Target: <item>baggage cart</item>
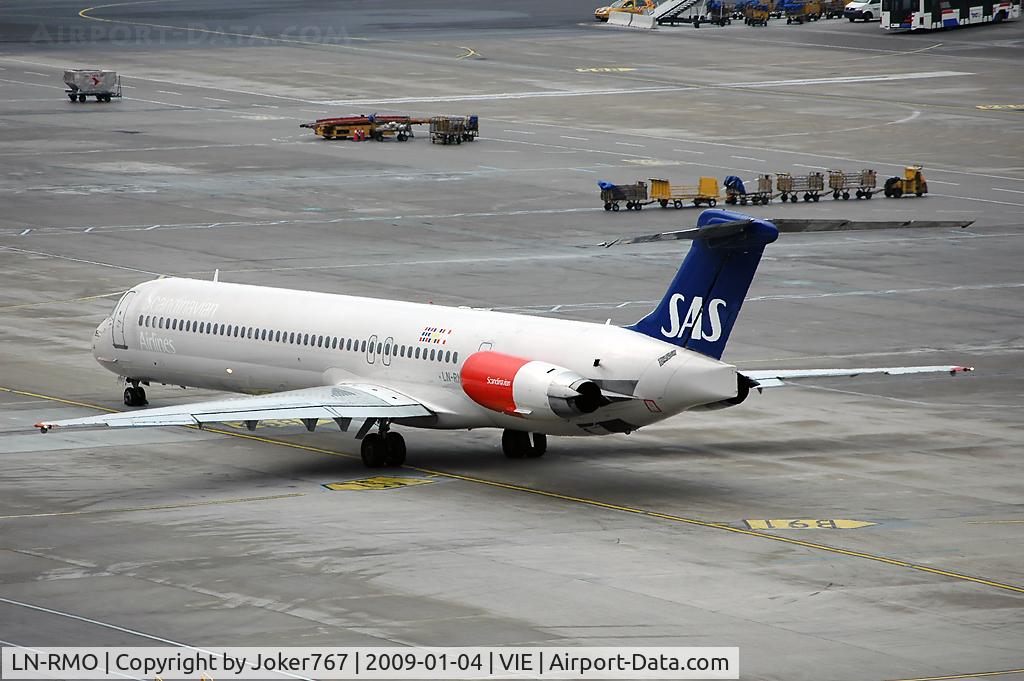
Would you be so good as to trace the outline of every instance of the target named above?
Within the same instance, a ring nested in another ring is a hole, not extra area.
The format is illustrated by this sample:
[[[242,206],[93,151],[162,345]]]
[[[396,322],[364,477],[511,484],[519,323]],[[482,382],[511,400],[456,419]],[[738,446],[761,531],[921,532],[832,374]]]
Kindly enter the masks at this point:
[[[768,174],[758,175],[756,191],[748,191],[741,178],[734,176],[726,177],[724,183],[726,196],[725,203],[732,205],[745,205],[749,202],[753,205],[766,205],[770,203],[773,197],[772,192],[772,176]]]
[[[845,6],[847,0],[822,0],[821,7],[823,15],[828,19],[837,18],[843,18]]]
[[[677,209],[682,208],[685,203],[691,203],[696,206],[703,204],[713,207],[717,205],[717,201],[719,197],[719,187],[717,179],[712,177],[701,177],[697,185],[674,185],[664,179],[650,179],[651,191],[650,195],[652,200],[658,201],[662,208],[667,208],[670,203]]]
[[[432,143],[451,144],[461,144],[465,141],[472,141],[479,135],[478,116],[435,116],[430,119],[430,134]]]
[[[847,201],[850,197],[850,190],[855,190],[856,199],[865,198],[869,200],[877,187],[876,171],[869,169],[864,169],[855,173],[847,173],[841,170],[829,170],[829,188],[832,192],[833,200],[841,197]]]
[[[63,81],[68,87],[65,91],[71,102],[85,102],[89,96],[95,97],[97,102],[110,102],[114,97],[119,99],[123,96],[120,76],[114,71],[94,69],[64,69]]]
[[[776,178],[776,188],[780,195],[782,201],[796,202],[800,193],[805,202],[812,201],[818,202],[824,189],[824,176],[819,172],[813,172],[806,175],[795,176],[788,173],[777,173]]]
[[[600,195],[606,211],[620,211],[620,202],[624,202],[627,210],[641,210],[644,205],[651,203],[648,197],[647,183],[641,181],[628,185],[617,185],[599,180],[598,184],[601,190]]]
[[[816,21],[822,16],[822,8],[820,0],[784,0],[780,5],[785,14],[787,24],[801,24],[808,21]]]
[[[748,2],[744,7],[744,24],[751,26],[767,26],[771,13],[771,8],[766,2]]]
[[[706,22],[723,27],[727,25],[731,25],[735,6],[731,0],[708,0],[706,4],[707,15],[706,16]]]

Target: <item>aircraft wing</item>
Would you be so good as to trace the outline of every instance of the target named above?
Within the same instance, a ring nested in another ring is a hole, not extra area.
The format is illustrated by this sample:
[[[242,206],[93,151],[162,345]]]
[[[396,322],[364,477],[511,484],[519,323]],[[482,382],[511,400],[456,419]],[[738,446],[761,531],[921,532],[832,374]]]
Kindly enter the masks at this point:
[[[205,423],[243,421],[251,430],[259,420],[305,419],[308,428],[319,419],[335,419],[343,430],[347,429],[349,421],[353,419],[382,418],[393,419],[430,416],[433,412],[416,400],[383,386],[360,383],[344,383],[335,385],[251,396],[213,400],[173,406],[114,413],[79,418],[40,422],[35,425],[43,432],[59,427],[132,427],[190,425],[202,427]]]
[[[847,369],[800,369],[790,370],[786,369],[768,370],[740,371],[741,374],[757,383],[750,387],[763,388],[784,387],[789,380],[799,379],[833,377],[850,377],[868,374],[902,375],[926,373],[947,373],[954,375],[960,373],[973,371],[974,367],[956,366],[912,366],[904,367],[859,368]]]

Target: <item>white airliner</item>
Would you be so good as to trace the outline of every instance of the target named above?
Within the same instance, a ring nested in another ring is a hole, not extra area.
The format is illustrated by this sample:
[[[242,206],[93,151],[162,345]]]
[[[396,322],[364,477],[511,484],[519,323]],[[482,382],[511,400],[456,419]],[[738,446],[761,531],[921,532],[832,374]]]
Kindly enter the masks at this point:
[[[93,335],[93,355],[102,366],[125,379],[124,403],[131,408],[147,404],[143,385],[156,383],[248,393],[243,397],[37,423],[42,433],[56,427],[201,425],[212,422],[242,422],[252,431],[260,421],[300,419],[311,432],[322,419],[334,420],[343,432],[354,428],[367,467],[402,466],[406,457],[405,441],[392,425],[441,429],[501,428],[504,454],[512,459],[544,455],[547,435],[575,436],[630,432],[688,410],[725,408],[743,403],[751,388],[779,387],[789,379],[874,373],[899,374],[970,371],[970,367],[936,366],[806,370],[741,371],[720,359],[765,246],[780,234],[772,223],[721,210],[703,211],[695,229],[633,240],[692,238],[689,252],[660,304],[636,324],[624,327],[451,307],[181,278],[164,278],[143,283],[127,291]]]

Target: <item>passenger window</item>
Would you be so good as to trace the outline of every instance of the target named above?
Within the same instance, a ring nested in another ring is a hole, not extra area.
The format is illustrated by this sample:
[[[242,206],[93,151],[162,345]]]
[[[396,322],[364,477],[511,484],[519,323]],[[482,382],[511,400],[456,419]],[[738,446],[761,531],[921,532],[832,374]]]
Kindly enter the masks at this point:
[[[292,332],[288,334],[288,341],[291,345],[295,343],[295,336],[294,332]]]
[[[401,345],[399,349],[399,356],[404,358],[405,356],[405,346]]]
[[[432,348],[430,351],[429,358],[432,362],[435,358],[435,349]]]
[[[420,357],[420,347],[417,346],[415,349],[415,359],[419,359]]]
[[[360,352],[365,352],[366,350],[367,343],[364,339],[362,342],[361,340],[361,348]]]
[[[227,328],[225,324],[220,324],[219,327],[219,335],[227,335]]]
[[[351,351],[352,349],[352,343],[353,343],[352,339],[347,339],[346,342],[346,350]]]
[[[390,355],[391,353],[391,343],[390,341],[385,344],[384,349],[384,354],[386,354]]]
[[[138,322],[138,326],[143,326],[144,316],[140,314]]]
[[[158,319],[158,327],[159,329],[163,329],[163,323],[164,319],[162,317]]]
[[[330,344],[331,349],[337,349],[338,341],[337,337],[332,337],[331,340],[331,346]]]
[[[254,329],[250,327],[251,328],[247,328],[247,336],[245,336],[249,339],[253,339],[253,335]],[[257,333],[257,338],[258,336],[258,331]]]
[[[445,352],[445,357],[444,361],[449,364],[451,359],[451,354],[450,350]]]
[[[380,341],[377,344],[377,354],[382,354],[383,350],[383,345]]]
[[[317,347],[323,347],[324,338],[323,336],[319,336],[317,342]]]
[[[453,354],[453,362],[457,364],[458,362],[458,354],[459,353],[455,352]]]

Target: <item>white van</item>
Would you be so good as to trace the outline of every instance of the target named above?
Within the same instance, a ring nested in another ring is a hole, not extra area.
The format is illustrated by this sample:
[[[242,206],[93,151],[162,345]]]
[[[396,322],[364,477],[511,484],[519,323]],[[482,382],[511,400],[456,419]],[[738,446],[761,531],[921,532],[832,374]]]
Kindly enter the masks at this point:
[[[846,4],[843,15],[851,22],[857,19],[862,19],[867,22],[880,20],[881,14],[881,0],[855,0]]]

